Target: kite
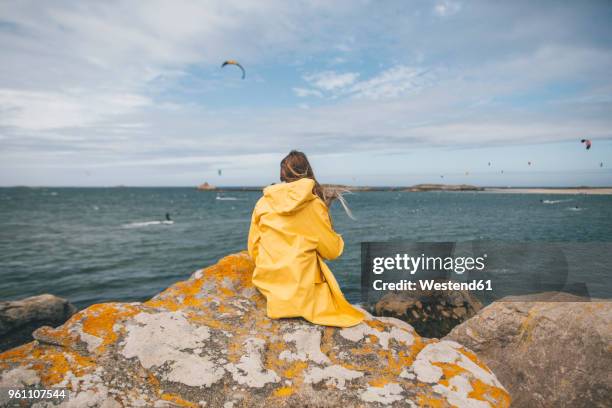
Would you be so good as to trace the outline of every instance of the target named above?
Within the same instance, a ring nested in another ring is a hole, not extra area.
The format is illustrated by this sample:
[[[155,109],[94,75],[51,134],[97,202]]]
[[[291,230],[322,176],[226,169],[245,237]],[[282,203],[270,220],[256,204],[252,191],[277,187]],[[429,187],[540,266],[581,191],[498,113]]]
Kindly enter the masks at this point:
[[[591,140],[587,139],[582,139],[581,142],[585,144],[586,150],[588,150],[590,149],[592,144]]]
[[[222,174],[222,169],[218,169],[218,176],[221,176]]]
[[[234,65],[241,69],[242,73],[242,79],[245,79],[246,74],[245,70],[241,64],[234,60],[226,60],[221,66],[221,68],[223,68],[227,65]]]

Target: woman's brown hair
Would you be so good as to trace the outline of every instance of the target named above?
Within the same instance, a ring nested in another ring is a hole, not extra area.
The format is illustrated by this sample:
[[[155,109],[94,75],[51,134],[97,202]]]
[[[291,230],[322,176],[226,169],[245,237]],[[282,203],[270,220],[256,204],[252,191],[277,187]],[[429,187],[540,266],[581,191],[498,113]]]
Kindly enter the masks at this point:
[[[303,152],[293,150],[281,161],[280,168],[280,177],[281,181],[289,183],[304,178],[310,178],[316,183],[312,191],[329,207],[336,198],[339,201],[350,218],[354,218],[342,194],[349,191],[342,188],[325,188],[321,186],[315,177],[313,170],[306,156]]]
[[[316,183],[312,192],[328,205],[329,205],[326,199],[324,190],[323,189],[316,179],[311,166],[306,156],[303,152],[293,150],[281,161],[280,170],[280,179],[284,182],[292,182],[304,178],[311,178]]]

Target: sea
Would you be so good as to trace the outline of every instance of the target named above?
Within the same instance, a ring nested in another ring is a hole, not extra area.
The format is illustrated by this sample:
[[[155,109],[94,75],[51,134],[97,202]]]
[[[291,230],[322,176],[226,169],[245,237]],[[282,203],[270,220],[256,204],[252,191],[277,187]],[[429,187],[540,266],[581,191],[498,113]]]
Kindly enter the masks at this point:
[[[114,301],[140,301],[150,298],[175,282],[186,279],[196,270],[213,264],[225,256],[245,249],[252,210],[262,192],[234,190],[222,193],[185,188],[16,188],[0,188],[0,301],[48,293],[66,298],[80,308],[96,303]],[[362,242],[401,241],[428,242],[470,241],[603,243],[612,241],[612,195],[509,194],[482,192],[440,192],[362,191],[345,196],[356,219],[350,219],[336,202],[331,210],[335,229],[342,234],[345,241],[344,255],[329,264],[349,301],[360,302],[360,250]],[[166,213],[170,215],[171,222],[166,221]]]

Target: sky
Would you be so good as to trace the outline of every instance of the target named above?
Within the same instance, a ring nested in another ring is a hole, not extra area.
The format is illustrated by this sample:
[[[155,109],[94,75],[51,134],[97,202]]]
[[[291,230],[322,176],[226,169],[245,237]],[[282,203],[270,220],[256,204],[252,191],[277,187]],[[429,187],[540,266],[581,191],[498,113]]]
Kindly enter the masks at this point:
[[[292,148],[306,152],[320,182],[383,186],[436,182],[500,186],[612,186],[612,23],[612,2],[513,1],[509,2],[435,0],[419,1],[231,1],[0,1],[0,186],[192,186],[205,182],[229,186],[264,185],[278,181],[279,162]],[[244,81],[237,67],[220,65],[226,59],[237,59],[247,70]],[[579,140],[592,139],[593,147],[587,151]]]

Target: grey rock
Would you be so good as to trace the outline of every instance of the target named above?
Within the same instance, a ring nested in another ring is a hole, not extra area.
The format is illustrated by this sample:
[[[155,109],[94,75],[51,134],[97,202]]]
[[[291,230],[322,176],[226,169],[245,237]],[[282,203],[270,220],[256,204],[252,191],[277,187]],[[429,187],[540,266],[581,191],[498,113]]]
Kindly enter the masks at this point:
[[[101,303],[80,311],[59,328],[41,327],[35,333],[35,341],[0,354],[0,387],[65,387],[71,389],[70,400],[59,405],[63,407],[234,407],[412,407],[419,406],[456,407],[509,407],[510,396],[488,368],[469,350],[455,342],[421,338],[408,323],[392,318],[367,315],[364,322],[351,328],[319,327],[301,319],[270,319],[266,316],[265,299],[252,285],[253,263],[245,252],[223,258],[215,265],[197,272],[188,280],[177,283],[145,303]]]
[[[475,316],[453,329],[445,339],[455,341],[473,350],[492,370],[513,396],[513,407],[609,407],[612,400],[612,303],[608,301],[591,301],[565,293],[551,292],[536,295],[518,296],[505,298],[484,308]]]
[[[395,317],[408,323],[422,336],[432,338],[440,338],[448,334],[454,327],[477,313],[482,307],[481,302],[468,291],[456,290],[452,291],[417,290],[387,293],[375,304],[372,311],[374,315],[381,316]]]
[[[44,294],[15,301],[8,301],[0,302],[0,351],[22,344],[32,340],[31,333],[36,329],[44,325],[56,326],[62,324],[77,311],[75,307],[65,299],[49,294]]]

